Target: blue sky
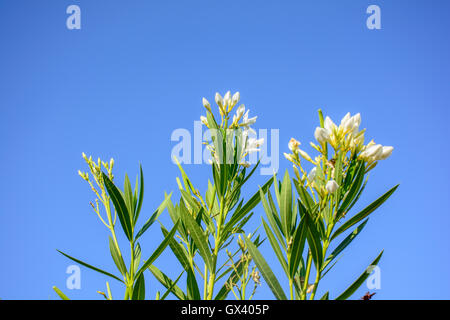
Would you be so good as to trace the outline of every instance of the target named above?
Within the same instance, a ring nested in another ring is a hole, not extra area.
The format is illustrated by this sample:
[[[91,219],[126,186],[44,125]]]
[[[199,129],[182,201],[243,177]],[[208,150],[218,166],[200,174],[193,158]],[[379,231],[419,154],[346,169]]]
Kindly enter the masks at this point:
[[[333,298],[350,284],[384,247],[385,253],[380,263],[382,280],[376,299],[449,299],[450,268],[449,233],[449,107],[450,45],[448,41],[450,5],[448,1],[354,1],[132,1],[48,1],[0,1],[0,168],[0,299],[57,299],[51,287],[56,284],[74,299],[98,299],[97,290],[105,290],[105,277],[82,268],[82,290],[65,289],[66,269],[72,263],[56,252],[57,248],[112,272],[115,268],[108,250],[107,231],[88,205],[93,199],[90,189],[76,172],[85,168],[80,152],[116,160],[115,175],[120,183],[125,172],[134,177],[142,161],[147,184],[142,216],[148,217],[162,200],[164,191],[176,190],[177,167],[170,160],[172,130],[179,128],[193,129],[193,123],[204,111],[200,100],[204,96],[213,102],[214,92],[240,91],[242,100],[258,118],[257,127],[280,129],[280,172],[291,166],[282,156],[292,135],[308,146],[316,126],[318,107],[337,121],[348,112],[362,114],[362,126],[368,129],[366,137],[395,147],[393,156],[375,169],[359,206],[364,207],[396,183],[402,184],[392,198],[373,215],[364,231],[348,250],[323,285],[330,288]],[[185,169],[199,188],[203,189],[211,171],[208,165],[188,165]],[[66,8],[72,4],[80,5],[82,15],[82,30],[68,30]],[[373,3],[381,7],[381,30],[368,30],[366,8]],[[157,225],[143,239],[144,257],[163,239]],[[156,266],[169,266],[169,274],[176,275],[175,258],[168,252],[157,260]],[[247,185],[246,196],[250,195],[267,177],[257,176]],[[273,298],[266,285],[257,292],[256,299]],[[159,287],[152,278],[147,284],[152,298]],[[123,295],[119,285],[110,283],[117,298]],[[363,286],[353,298],[361,297],[368,289]],[[255,216],[260,219],[262,208],[257,206]],[[270,259],[271,255],[267,245],[264,250]],[[161,221],[169,223],[165,213]]]

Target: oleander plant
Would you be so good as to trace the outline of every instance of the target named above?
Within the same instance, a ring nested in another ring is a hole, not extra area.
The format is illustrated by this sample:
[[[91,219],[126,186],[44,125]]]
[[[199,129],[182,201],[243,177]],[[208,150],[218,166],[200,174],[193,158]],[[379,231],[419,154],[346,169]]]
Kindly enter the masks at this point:
[[[120,296],[127,300],[142,300],[150,298],[145,288],[149,281],[158,282],[164,290],[156,292],[154,299],[207,300],[221,300],[226,299],[251,300],[260,286],[268,285],[277,300],[314,300],[321,280],[333,269],[340,255],[357,236],[368,222],[368,216],[389,198],[399,185],[392,188],[360,212],[353,213],[352,209],[359,200],[368,182],[368,174],[378,163],[391,155],[393,147],[376,144],[373,140],[365,145],[365,130],[360,130],[361,116],[346,114],[338,126],[319,110],[320,126],[316,128],[314,135],[318,143],[310,143],[318,155],[313,158],[300,148],[300,142],[292,138],[287,145],[291,153],[284,154],[293,167],[293,178],[286,172],[280,182],[275,174],[260,187],[252,186],[250,179],[260,164],[249,161],[250,155],[258,151],[264,140],[252,137],[256,117],[249,117],[249,111],[243,104],[239,105],[240,94],[228,92],[223,97],[217,92],[215,97],[216,109],[203,97],[203,105],[207,114],[199,118],[207,129],[210,137],[203,142],[209,151],[211,175],[204,193],[197,189],[179,161],[174,158],[181,174],[176,179],[178,194],[176,202],[173,194],[164,194],[162,202],[144,223],[138,223],[144,196],[144,174],[141,166],[133,189],[129,177],[125,175],[123,189],[116,185],[113,174],[114,160],[106,162],[82,154],[89,170],[77,172],[93,191],[95,200],[89,204],[109,233],[109,250],[117,271],[112,274],[59,250],[62,255],[81,265],[121,283],[124,289]],[[144,234],[156,223],[160,223],[161,241],[147,259],[141,257],[141,247],[146,245]],[[171,278],[163,268],[156,266],[155,262],[165,250],[169,250],[180,269],[176,277]],[[345,291],[335,296],[327,291],[320,299],[348,299],[359,288],[369,275],[366,269]],[[279,261],[268,261],[261,245],[265,240]],[[106,300],[113,300],[110,284],[106,281],[106,292],[98,291]],[[171,226],[166,226],[158,219],[164,211],[170,216]],[[250,230],[248,222],[253,219],[261,220],[260,226]],[[116,232],[123,232],[127,240],[125,244],[118,242]],[[273,268],[277,262],[285,275],[275,275]],[[369,268],[378,265],[382,252],[370,263]],[[53,287],[61,299],[69,299],[59,288]],[[289,287],[283,288],[279,280],[284,276]],[[248,199],[244,199],[243,193],[248,191],[254,194]],[[131,260],[127,264],[123,258],[125,252]]]

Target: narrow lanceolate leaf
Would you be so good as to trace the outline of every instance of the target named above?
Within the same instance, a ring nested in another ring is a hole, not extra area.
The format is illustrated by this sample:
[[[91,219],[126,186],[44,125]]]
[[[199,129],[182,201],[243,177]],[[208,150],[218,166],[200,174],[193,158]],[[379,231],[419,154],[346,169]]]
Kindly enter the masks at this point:
[[[345,300],[349,298],[364,282],[368,277],[370,275],[371,267],[376,266],[381,258],[383,251],[381,251],[381,252],[377,257],[369,266],[352,285],[351,285],[340,295],[335,299],[338,300]]]
[[[260,271],[268,285],[278,300],[288,300],[282,288],[277,279],[264,258],[260,252],[250,239],[248,239],[244,234],[244,239],[246,243],[248,250],[254,261],[259,271]]]
[[[128,210],[125,202],[120,191],[108,177],[106,174],[102,173],[106,188],[111,199],[120,221],[123,230],[129,241],[132,241],[133,236],[132,235],[132,228],[130,214]]]
[[[362,230],[366,224],[368,220],[367,218],[364,222],[363,222],[350,234],[337,246],[329,256],[322,267],[322,270],[324,270],[328,264],[334,260],[347,246],[351,243]]]
[[[363,163],[362,163],[357,166],[355,173],[355,177],[356,176],[351,185],[351,186],[345,195],[340,206],[336,215],[336,218],[339,219],[347,210],[349,206],[352,201],[356,196],[361,187],[362,183],[364,180],[365,167]]]
[[[397,185],[391,189],[384,194],[360,212],[344,223],[339,229],[335,231],[331,239],[332,240],[342,233],[343,232],[365,218],[369,215],[374,211],[389,198],[398,187],[400,185]]]
[[[182,300],[186,300],[186,296],[182,290],[166,275],[155,266],[150,264],[149,269],[158,281],[167,289],[171,288],[171,292],[179,299]]]
[[[284,240],[283,238],[276,220],[278,218],[278,214],[275,207],[269,206],[263,191],[260,188],[260,197],[262,204],[270,225],[274,233],[277,237],[279,242],[280,243],[284,244]],[[269,190],[267,193],[269,197],[269,199],[271,199],[270,192]]]
[[[144,270],[148,268],[161,254],[165,249],[172,239],[177,230],[179,221],[177,221],[174,226],[169,233],[150,257],[143,265],[136,274],[135,277],[138,278]]]
[[[213,265],[211,252],[208,245],[208,239],[204,233],[202,229],[193,217],[187,213],[183,211],[182,216],[183,222],[184,222],[189,233],[198,249],[200,254],[207,266],[209,271],[213,270]]]
[[[165,300],[165,299],[168,295],[174,291],[174,289],[176,286],[181,277],[184,273],[184,270],[183,270],[174,282],[171,283],[164,294],[161,296],[160,300]]]
[[[261,199],[260,196],[260,191],[258,190],[250,199],[250,200],[237,210],[235,212],[225,227],[224,233],[231,231],[236,224],[259,203]],[[273,178],[271,178],[260,188],[263,192],[265,194],[270,187],[273,181]]]
[[[276,255],[286,274],[287,275],[289,275],[286,259],[283,254],[279,245],[273,233],[270,229],[266,222],[262,219],[264,229],[271,245]]]
[[[284,232],[286,235],[290,236],[291,225],[292,219],[292,189],[291,180],[288,171],[286,170],[282,183],[280,197],[281,195],[280,202],[280,214]]]
[[[82,261],[72,257],[67,254],[64,253],[64,252],[57,250],[60,253],[70,259],[80,264],[93,270],[103,274],[111,277],[123,283],[123,282],[121,279],[114,275],[110,273],[95,267],[86,263]]]
[[[126,276],[127,272],[127,269],[122,256],[118,250],[111,237],[109,237],[109,244],[111,255],[118,269],[123,276]]]
[[[194,273],[192,270],[188,270],[187,273],[187,296],[189,300],[201,300],[201,297],[199,287]]]
[[[146,222],[136,235],[135,237],[135,241],[146,232],[149,227],[155,222],[164,210],[168,204],[170,200],[172,193],[169,196],[165,197],[165,199],[156,210],[152,215]]]
[[[171,250],[174,254],[184,269],[187,270],[191,269],[191,266],[189,262],[189,257],[188,259],[187,253],[184,247],[174,239],[172,239],[169,243]],[[165,238],[167,236],[169,232],[162,226],[160,226]]]
[[[135,221],[137,221],[141,210],[143,201],[144,193],[144,177],[143,172],[142,165],[140,165],[140,186],[138,200],[136,208],[134,215],[135,215],[134,220]]]
[[[140,275],[137,279],[134,285],[132,297],[132,300],[145,300],[145,283],[144,274],[140,274]]]
[[[299,184],[301,183],[295,179],[294,180],[294,184],[299,195],[301,202],[305,208],[309,211],[310,214],[313,214],[313,209],[315,204],[314,201],[303,185]]]
[[[53,289],[58,295],[62,300],[70,300],[60,289],[55,286],[53,286]]]
[[[302,258],[305,242],[307,234],[307,226],[303,218],[300,223],[295,232],[292,243],[292,247],[290,259],[289,264],[289,274],[291,279],[294,278]]]
[[[310,216],[308,210],[303,214],[302,218],[306,226],[307,232],[306,237],[308,242],[309,248],[311,252],[314,263],[317,269],[321,268],[323,261],[323,252],[322,245],[320,237],[320,233],[319,233],[312,217]],[[302,207],[302,205],[299,201],[299,207]],[[303,210],[305,210],[304,208],[303,206]]]
[[[321,298],[320,300],[329,300],[329,292],[327,291]]]
[[[125,174],[124,184],[124,188],[123,197],[129,213],[130,213],[130,219],[133,223],[134,224],[135,223],[134,218],[134,210],[135,212],[133,194],[131,184],[127,174]]]

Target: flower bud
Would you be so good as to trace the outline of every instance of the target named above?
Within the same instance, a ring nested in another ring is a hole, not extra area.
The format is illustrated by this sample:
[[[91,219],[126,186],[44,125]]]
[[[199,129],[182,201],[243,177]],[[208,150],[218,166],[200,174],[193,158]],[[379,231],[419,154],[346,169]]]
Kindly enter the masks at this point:
[[[301,143],[295,139],[293,138],[291,138],[288,144],[288,147],[290,151],[295,152],[296,152],[299,147]]]
[[[382,153],[379,157],[379,160],[384,160],[388,158],[392,153],[394,148],[391,146],[383,146],[382,149]]]
[[[203,124],[207,127],[208,127],[208,125],[207,118],[203,116],[201,116],[200,119]]]
[[[319,127],[317,127],[315,131],[314,135],[317,141],[321,144],[323,144],[330,140],[330,136],[327,130],[323,128]]]
[[[294,160],[291,154],[284,153],[285,158],[290,161],[293,162]]]
[[[217,92],[215,95],[215,100],[218,106],[222,108],[222,107],[224,104],[224,102],[222,96]]]
[[[306,160],[312,162],[313,162],[313,161],[309,155],[304,150],[298,149],[298,151],[301,156],[302,157]]]
[[[326,186],[326,190],[330,193],[334,193],[339,187],[339,185],[335,182],[337,181],[331,180],[327,182]]]
[[[202,98],[202,101],[203,105],[207,110],[211,112],[211,109],[209,101],[205,98]]]
[[[232,100],[232,104],[233,106],[237,104],[239,102],[240,98],[240,94],[241,93],[237,92],[233,95]]]
[[[369,160],[367,159],[377,160],[381,156],[383,152],[383,147],[379,144],[375,144],[377,145],[372,145],[367,148],[366,149],[365,151],[361,153],[361,157],[364,159]]]
[[[324,128],[330,133],[331,133],[338,128],[337,127],[331,119],[327,116],[325,119],[324,124]]]
[[[243,105],[239,106],[236,112],[236,122],[238,122],[242,117],[245,111],[245,105],[241,104]]]

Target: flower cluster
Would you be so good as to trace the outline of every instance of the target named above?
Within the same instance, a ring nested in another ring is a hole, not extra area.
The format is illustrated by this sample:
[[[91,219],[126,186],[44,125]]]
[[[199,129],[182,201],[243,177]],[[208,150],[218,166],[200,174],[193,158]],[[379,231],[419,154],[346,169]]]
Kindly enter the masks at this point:
[[[219,125],[214,116],[209,102],[206,98],[202,98],[202,102],[207,111],[207,116],[201,116],[200,120],[211,132],[212,136],[221,137],[215,141],[225,141],[227,150],[228,158],[233,161],[235,152],[238,152],[238,157],[240,164],[245,167],[251,166],[245,159],[246,155],[260,151],[259,147],[264,143],[264,139],[257,139],[249,136],[249,134],[257,134],[251,126],[256,122],[257,116],[249,117],[249,109],[246,110],[245,105],[241,104],[231,118],[231,113],[233,109],[238,103],[240,99],[240,93],[236,92],[232,96],[229,90],[223,97],[218,93],[215,94],[215,101],[219,109],[221,120]],[[204,142],[211,152],[213,161],[218,164],[222,161],[221,147],[215,143]],[[234,151],[236,144],[234,137],[241,141],[238,146],[238,150]]]
[[[108,216],[110,213],[110,203],[109,205],[110,198],[107,193],[104,180],[102,174],[102,168],[106,170],[107,173],[110,180],[113,180],[114,177],[112,172],[114,165],[114,160],[112,157],[109,162],[105,162],[98,158],[97,161],[93,161],[92,156],[87,157],[83,151],[82,156],[89,168],[89,170],[93,177],[93,181],[91,181],[89,173],[78,170],[78,174],[88,183],[91,189],[95,194],[97,198],[95,200],[95,206],[91,201],[90,205],[96,213],[102,222],[109,228],[111,227],[111,223],[107,223],[103,217],[102,217],[100,208],[99,201],[102,203],[106,210]],[[115,222],[115,216],[114,219]]]
[[[387,159],[392,153],[394,148],[391,146],[383,146],[372,141],[365,145],[364,140],[365,129],[360,130],[361,116],[359,113],[354,115],[347,113],[341,120],[339,126],[335,124],[331,118],[327,116],[324,121],[321,111],[318,112],[321,120],[321,126],[315,129],[314,135],[319,145],[310,142],[311,146],[319,152],[319,155],[313,159],[305,151],[300,148],[301,143],[292,137],[288,144],[289,149],[292,153],[284,153],[285,157],[293,163],[293,168],[298,180],[313,188],[322,196],[336,192],[339,187],[338,183],[334,180],[335,174],[335,162],[341,154],[341,167],[342,173],[345,173],[351,161],[356,160],[364,161],[366,172],[374,168],[378,161]],[[301,164],[301,157],[315,165],[309,173],[304,170]],[[331,159],[328,158],[329,145],[333,148],[334,153]]]

